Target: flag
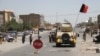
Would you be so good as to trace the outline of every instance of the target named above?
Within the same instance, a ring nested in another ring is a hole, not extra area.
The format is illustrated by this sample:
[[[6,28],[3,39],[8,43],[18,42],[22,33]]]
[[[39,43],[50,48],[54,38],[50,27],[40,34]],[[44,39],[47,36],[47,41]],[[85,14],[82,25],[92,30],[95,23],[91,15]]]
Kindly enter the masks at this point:
[[[82,4],[81,9],[80,7],[80,12],[83,13],[87,13],[88,7],[86,4]]]

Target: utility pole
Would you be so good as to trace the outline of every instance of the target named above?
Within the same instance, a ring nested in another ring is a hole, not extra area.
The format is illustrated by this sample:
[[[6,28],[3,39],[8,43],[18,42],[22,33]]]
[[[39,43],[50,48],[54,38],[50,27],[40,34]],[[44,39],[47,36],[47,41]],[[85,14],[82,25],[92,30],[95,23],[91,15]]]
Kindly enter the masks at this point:
[[[57,22],[57,11],[56,13],[56,24]]]
[[[57,20],[57,11],[56,14],[56,36],[57,34],[57,27],[58,29]]]
[[[98,15],[98,17],[97,22],[98,20],[97,24],[98,22],[98,28],[100,32],[100,15]],[[100,36],[100,33],[99,34]]]

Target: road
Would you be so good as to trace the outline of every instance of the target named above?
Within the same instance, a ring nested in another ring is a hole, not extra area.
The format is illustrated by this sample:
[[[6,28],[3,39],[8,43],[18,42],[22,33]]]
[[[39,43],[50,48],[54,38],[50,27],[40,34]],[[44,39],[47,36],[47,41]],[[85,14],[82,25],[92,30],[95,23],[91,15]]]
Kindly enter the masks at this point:
[[[81,37],[82,37],[82,34],[80,33],[80,37],[78,37],[77,41],[78,40],[76,45],[76,47],[62,46],[61,47],[57,47],[55,46],[55,43],[49,43],[49,40],[48,40],[48,34],[49,34],[49,31],[43,34],[40,35],[43,37],[41,39],[43,42],[44,44],[43,47],[39,50],[39,53],[37,54],[35,53],[36,49],[34,49],[32,45],[29,45],[29,44],[25,46],[18,48],[8,52],[10,52],[2,53],[2,54],[0,54],[0,56],[83,56],[83,54],[79,51],[83,49],[81,47],[83,47],[81,46],[84,43]],[[36,36],[33,38],[35,40],[36,39]],[[84,56],[87,56],[88,54]],[[88,40],[89,40],[89,37]],[[84,42],[87,43],[87,42]],[[80,47],[81,46],[81,47]],[[92,55],[93,55],[93,54]]]

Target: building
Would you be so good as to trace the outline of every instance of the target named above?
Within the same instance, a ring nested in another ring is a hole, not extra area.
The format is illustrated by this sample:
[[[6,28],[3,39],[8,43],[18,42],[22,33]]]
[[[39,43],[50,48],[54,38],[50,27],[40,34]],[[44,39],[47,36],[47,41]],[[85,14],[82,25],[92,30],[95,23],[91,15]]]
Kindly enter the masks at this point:
[[[23,20],[18,17],[20,16],[16,16],[16,22],[20,24],[23,24]]]
[[[14,13],[12,11],[8,10],[3,10],[5,11],[0,11],[0,28],[3,24],[4,25],[10,21],[11,21],[11,19],[15,17]]]
[[[44,17],[43,15],[31,13],[32,14],[26,15],[19,15],[20,19],[22,19],[24,24],[25,23],[28,25],[32,25],[34,27],[44,27],[45,26],[45,22]]]
[[[97,17],[90,17],[88,21],[89,23],[93,22],[93,23],[97,21]]]

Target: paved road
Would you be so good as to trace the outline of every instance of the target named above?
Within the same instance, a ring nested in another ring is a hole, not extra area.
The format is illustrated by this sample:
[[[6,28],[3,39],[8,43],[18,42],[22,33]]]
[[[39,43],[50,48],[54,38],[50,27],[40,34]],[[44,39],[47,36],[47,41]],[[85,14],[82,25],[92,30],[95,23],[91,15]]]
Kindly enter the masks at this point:
[[[49,32],[47,32],[41,35],[42,36],[41,40],[42,40],[44,44],[42,49],[39,50],[39,54],[34,54],[35,50],[32,45],[27,45],[23,47],[15,49],[6,53],[0,54],[0,56],[56,56],[54,55],[61,56],[68,56],[66,55],[70,56],[74,56],[72,55],[77,56],[77,49],[76,48],[63,46],[64,47],[57,47],[56,48],[55,43],[49,43],[48,38],[48,36]],[[34,40],[36,38],[35,36]]]
[[[87,47],[83,45],[84,43],[88,45],[87,43],[89,42],[83,42],[83,40],[82,40],[82,33],[80,33],[80,37],[78,37],[78,41],[77,41],[77,44],[76,47],[68,47],[68,46],[57,47],[55,46],[55,43],[49,43],[49,41],[48,41],[48,34],[49,34],[49,32],[46,32],[47,33],[41,34],[42,37],[41,39],[43,41],[44,44],[42,49],[39,50],[39,53],[38,54],[36,54],[34,52],[36,51],[33,47],[33,46],[28,44],[28,45],[21,47],[21,48],[18,48],[13,50],[6,53],[0,54],[0,56],[87,56],[90,55],[91,53],[87,54],[85,53],[86,51],[82,52],[82,48],[84,49],[84,48],[87,48]],[[87,38],[88,39],[87,41],[90,39],[90,36],[88,35],[89,38]],[[36,39],[36,37],[33,38],[33,39]],[[94,55],[96,55],[95,53]],[[83,48],[83,47],[85,47]],[[90,41],[91,42],[91,41]],[[83,54],[84,53],[84,54]],[[84,55],[85,54],[85,55]],[[93,55],[93,54],[92,55]]]

